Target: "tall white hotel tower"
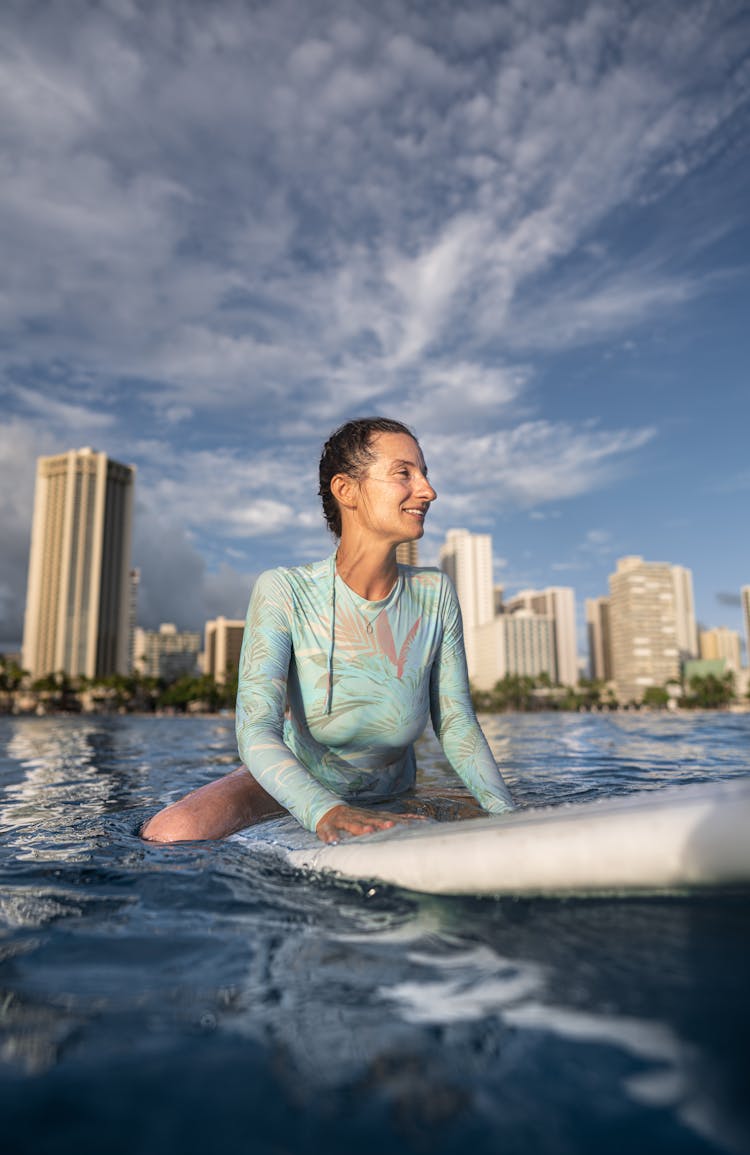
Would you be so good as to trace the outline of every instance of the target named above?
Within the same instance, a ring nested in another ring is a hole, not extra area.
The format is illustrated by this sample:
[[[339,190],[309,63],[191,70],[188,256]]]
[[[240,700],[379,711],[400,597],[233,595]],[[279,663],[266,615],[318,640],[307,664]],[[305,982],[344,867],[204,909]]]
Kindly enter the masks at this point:
[[[131,527],[135,470],[89,448],[38,459],[23,644],[23,665],[34,678],[55,672],[92,677],[128,671]]]
[[[445,543],[441,548],[439,557],[441,569],[450,577],[456,589],[461,610],[468,670],[470,677],[475,677],[477,668],[476,639],[476,629],[491,622],[494,617],[493,565],[492,560],[492,540],[490,534],[473,534],[464,529],[452,529],[447,532]]]

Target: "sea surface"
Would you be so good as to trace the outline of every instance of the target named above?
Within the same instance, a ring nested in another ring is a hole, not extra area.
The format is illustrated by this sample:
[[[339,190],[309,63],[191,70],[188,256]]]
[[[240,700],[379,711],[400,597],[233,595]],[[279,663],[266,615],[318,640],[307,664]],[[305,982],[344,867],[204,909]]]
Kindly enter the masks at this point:
[[[381,885],[342,883],[296,872],[238,840],[164,847],[143,843],[137,831],[154,809],[236,766],[233,718],[80,717],[0,718],[0,1142],[6,1155],[148,1155],[167,1152],[348,1153],[668,1153],[750,1152],[750,891],[733,889],[630,897],[465,899],[421,896]],[[750,774],[750,715],[487,715],[480,720],[519,805],[558,804]],[[424,793],[456,784],[433,736],[425,737],[418,749]]]

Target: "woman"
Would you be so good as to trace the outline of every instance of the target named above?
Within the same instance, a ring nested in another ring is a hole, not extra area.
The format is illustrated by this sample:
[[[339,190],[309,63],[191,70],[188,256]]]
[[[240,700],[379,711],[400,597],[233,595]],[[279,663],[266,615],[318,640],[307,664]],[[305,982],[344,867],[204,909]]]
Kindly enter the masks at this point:
[[[397,565],[396,548],[400,543],[421,538],[428,509],[436,498],[419,445],[407,426],[381,417],[350,421],[334,432],[324,447],[320,463],[320,495],[327,524],[339,541],[335,555],[319,563],[267,571],[257,581],[250,600],[240,665],[236,719],[238,747],[245,766],[161,811],[144,826],[143,837],[157,842],[220,838],[262,819],[288,811],[326,843],[368,833],[422,817],[417,806],[400,814],[372,807],[412,791],[416,771],[413,746],[431,714],[434,730],[451,765],[485,811],[511,810],[512,801],[474,714],[470,699],[458,602],[450,580],[438,570]]]

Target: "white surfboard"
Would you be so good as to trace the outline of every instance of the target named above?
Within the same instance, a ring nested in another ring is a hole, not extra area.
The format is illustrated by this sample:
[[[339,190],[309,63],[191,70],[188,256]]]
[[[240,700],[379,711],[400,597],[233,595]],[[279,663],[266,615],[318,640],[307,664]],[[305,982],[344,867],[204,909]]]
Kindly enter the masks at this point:
[[[416,891],[447,895],[553,894],[658,890],[750,883],[750,777],[714,783],[672,787],[602,801],[516,811],[507,815],[442,823],[419,823],[329,845],[299,837],[284,842],[283,829],[260,837],[261,828],[254,827],[252,841],[275,845],[295,867],[351,879],[381,881]]]

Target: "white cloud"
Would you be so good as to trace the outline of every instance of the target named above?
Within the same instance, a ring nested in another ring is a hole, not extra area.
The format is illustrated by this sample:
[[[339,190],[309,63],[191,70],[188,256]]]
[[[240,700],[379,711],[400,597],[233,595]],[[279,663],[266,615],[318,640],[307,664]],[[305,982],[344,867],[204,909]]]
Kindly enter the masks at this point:
[[[584,545],[588,548],[593,549],[610,548],[612,540],[612,535],[609,530],[593,529],[587,532]]]
[[[216,549],[224,550],[233,542],[261,536],[267,538],[286,532],[323,531],[314,475],[315,454],[307,451],[301,456],[291,450],[271,449],[245,452],[221,450],[175,451],[163,442],[143,441],[134,446],[134,458],[139,470],[139,492],[144,505],[159,511],[160,517],[194,535],[212,540]]]
[[[181,628],[202,629],[206,620],[221,615],[232,618],[243,618],[255,574],[222,562],[213,572],[209,569],[201,552],[189,538],[183,526],[171,522],[167,511],[156,512],[139,497],[136,512],[132,563],[140,569],[141,577],[138,594],[137,616],[139,624],[146,628],[155,628],[164,621],[174,622]]]
[[[33,419],[46,430],[49,436],[53,430],[56,436],[63,439],[67,437],[79,438],[80,444],[91,444],[92,439],[105,433],[112,428],[114,421],[113,416],[86,405],[67,402],[48,395],[44,396],[30,387],[13,386],[9,391]]]
[[[489,513],[504,505],[526,506],[578,496],[612,480],[624,467],[628,456],[652,441],[655,429],[603,430],[592,424],[582,427],[540,420],[523,423],[512,429],[473,435],[428,434],[423,441],[438,492],[442,484],[451,495],[445,503],[453,515],[474,509],[480,518],[484,509]],[[443,510],[438,507],[442,520]]]
[[[25,600],[36,460],[37,454],[53,452],[56,447],[51,439],[39,434],[31,425],[12,418],[0,424],[0,466],[4,479],[0,489],[0,526],[2,530],[2,547],[0,551],[0,644],[19,644],[21,640],[23,615]]]
[[[568,556],[565,560],[552,562],[550,568],[555,571],[611,571],[614,567],[614,560],[617,555],[623,553],[623,549],[611,531],[597,528],[587,531],[582,539],[571,544]]]
[[[505,421],[517,411],[517,404],[531,374],[523,365],[513,366],[484,367],[470,363],[457,362],[425,366],[413,387],[409,390],[407,402],[399,409],[400,418],[414,426],[421,437],[432,431],[439,432],[445,429],[462,430],[484,424],[489,427]]]
[[[718,480],[712,480],[706,487],[707,491],[714,494],[724,494],[741,493],[750,491],[750,469],[743,469],[735,472]]]
[[[34,454],[89,442],[139,466],[139,490],[177,532],[173,547],[199,581],[200,549],[210,551],[209,576],[221,563],[221,550],[289,533],[299,554],[319,547],[314,470],[317,445],[345,417],[381,410],[407,420],[421,433],[440,495],[430,535],[453,518],[489,523],[498,504],[528,506],[579,495],[615,478],[653,437],[653,429],[611,430],[584,420],[545,421],[535,391],[544,357],[593,342],[632,340],[635,327],[679,311],[716,287],[718,274],[696,275],[689,262],[734,224],[738,205],[718,182],[690,229],[665,221],[646,239],[627,228],[731,145],[747,82],[730,7],[678,0],[638,8],[614,0],[566,10],[556,4],[431,6],[395,3],[380,11],[356,0],[345,9],[290,0],[251,6],[224,0],[209,5],[41,2],[33,22],[19,5],[0,13],[0,237],[4,258],[0,281],[2,400],[9,417],[22,412],[21,441]],[[4,545],[19,527],[6,503]],[[600,395],[576,412],[603,413]]]
[[[605,217],[633,198],[651,195],[654,173],[663,188],[696,168],[741,101],[741,84],[725,75],[731,35],[696,5],[670,6],[670,37],[654,41],[658,15],[595,4],[563,21],[553,7],[522,18],[485,8],[449,14],[432,27],[422,14],[397,6],[381,19],[356,5],[347,21],[332,19],[324,6],[311,5],[297,38],[299,9],[289,3],[253,11],[222,3],[200,13],[163,6],[136,19],[83,5],[65,22],[50,6],[46,23],[14,25],[9,13],[0,79],[9,100],[1,201],[6,251],[3,316],[15,335],[29,317],[56,319],[35,347],[114,376],[132,373],[154,378],[193,406],[210,404],[201,387],[212,373],[219,396],[243,378],[251,384],[291,384],[303,350],[317,372],[333,371],[342,334],[373,333],[380,346],[373,360],[386,376],[450,338],[467,362],[488,342],[554,348],[596,338],[684,300],[699,289],[667,263],[623,269],[621,253],[600,261],[596,285],[566,276],[559,286],[534,284],[585,242]],[[462,53],[477,22],[486,29],[483,54]],[[700,58],[702,89],[685,86]],[[244,305],[226,309],[230,295],[244,295]]]
[[[519,305],[514,311],[515,321],[510,343],[517,348],[554,349],[567,348],[597,340],[619,330],[623,326],[641,323],[650,317],[667,314],[678,306],[689,301],[708,287],[688,277],[661,278],[645,272],[640,278],[632,273],[623,276],[611,275],[602,283],[593,279],[589,284],[583,279],[568,292],[539,299],[525,307]]]
[[[483,252],[490,238],[485,223],[478,216],[467,215],[451,219],[442,232],[414,258],[395,254],[386,264],[385,280],[397,291],[397,309],[401,319],[397,344],[387,359],[395,366],[409,363],[428,349],[443,331],[449,312],[461,290],[467,291],[470,275],[475,273]]]
[[[577,561],[570,561],[566,562],[552,562],[550,567],[552,571],[559,572],[564,572],[577,571],[583,568],[581,562]]]

